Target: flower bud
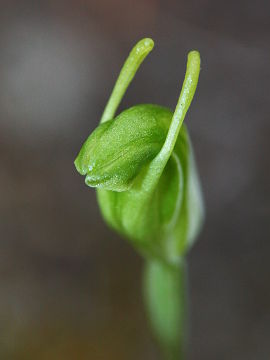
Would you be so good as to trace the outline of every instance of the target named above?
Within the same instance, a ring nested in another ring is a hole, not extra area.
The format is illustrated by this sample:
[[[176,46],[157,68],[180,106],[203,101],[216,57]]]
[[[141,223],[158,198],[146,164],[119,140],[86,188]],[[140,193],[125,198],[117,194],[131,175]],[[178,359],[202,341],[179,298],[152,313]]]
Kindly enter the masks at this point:
[[[133,48],[122,69],[101,118],[100,124],[85,142],[75,161],[76,168],[80,174],[85,176],[87,186],[96,187],[98,201],[103,217],[110,226],[125,237],[146,259],[144,278],[145,299],[149,318],[154,332],[167,358],[174,359],[183,358],[185,351],[185,283],[185,269],[183,257],[194,241],[200,228],[203,216],[202,197],[191,144],[187,130],[183,123],[185,116],[193,98],[197,86],[200,69],[200,54],[196,51],[191,51],[188,56],[187,69],[182,89],[174,113],[168,109],[155,105],[138,105],[124,111],[115,117],[115,113],[126,90],[141,63],[154,46],[152,39],[143,39]]]
[[[181,258],[193,242],[200,226],[203,214],[201,193],[190,140],[186,128],[182,124],[196,89],[200,67],[200,57],[198,52],[194,51],[189,53],[186,74],[182,90],[174,113],[166,108],[155,105],[138,105],[126,110],[114,117],[115,112],[124,93],[140,64],[153,46],[152,40],[144,39],[135,46],[123,67],[104,112],[100,124],[85,142],[75,161],[76,168],[80,174],[85,176],[85,181],[88,186],[97,188],[98,200],[102,214],[109,225],[128,239],[137,250],[147,258],[161,260],[169,264],[176,264],[181,262]]]

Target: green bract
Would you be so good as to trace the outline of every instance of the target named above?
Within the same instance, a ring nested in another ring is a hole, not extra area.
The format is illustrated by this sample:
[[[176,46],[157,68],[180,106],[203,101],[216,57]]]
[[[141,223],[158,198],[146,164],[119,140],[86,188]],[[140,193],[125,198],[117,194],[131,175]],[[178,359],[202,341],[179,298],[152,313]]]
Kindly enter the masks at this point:
[[[98,201],[103,215],[108,224],[128,239],[138,251],[149,259],[157,259],[169,264],[174,265],[180,262],[183,256],[194,240],[200,226],[203,213],[201,193],[191,144],[186,127],[182,125],[185,115],[192,100],[197,85],[200,67],[200,60],[199,53],[195,51],[189,52],[186,75],[179,100],[174,113],[164,107],[149,104],[134,106],[124,111],[115,117],[115,112],[127,88],[140,64],[153,47],[153,41],[149,39],[143,39],[132,50],[119,76],[110,99],[106,107],[100,124],[92,134],[88,137],[75,161],[75,165],[79,173],[85,176],[85,181],[88,186],[97,188]]]

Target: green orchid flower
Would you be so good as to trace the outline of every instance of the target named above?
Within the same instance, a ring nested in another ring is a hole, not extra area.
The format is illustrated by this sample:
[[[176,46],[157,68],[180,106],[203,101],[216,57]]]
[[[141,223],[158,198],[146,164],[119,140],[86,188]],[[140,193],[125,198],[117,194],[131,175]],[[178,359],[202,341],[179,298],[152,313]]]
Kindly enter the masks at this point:
[[[99,125],[84,143],[75,161],[76,170],[84,176],[86,185],[97,188],[98,202],[105,221],[120,234],[127,239],[146,260],[144,284],[146,303],[153,328],[168,358],[177,359],[184,352],[185,292],[185,268],[184,259],[186,253],[193,243],[200,229],[203,217],[203,202],[192,147],[187,129],[183,123],[185,116],[193,98],[197,86],[200,69],[200,54],[196,51],[191,51],[188,55],[186,74],[178,102],[174,112],[165,107],[151,104],[136,105],[115,116],[118,106],[141,63],[154,46],[153,40],[147,38],[138,42],[132,50],[121,71],[103,114]]]

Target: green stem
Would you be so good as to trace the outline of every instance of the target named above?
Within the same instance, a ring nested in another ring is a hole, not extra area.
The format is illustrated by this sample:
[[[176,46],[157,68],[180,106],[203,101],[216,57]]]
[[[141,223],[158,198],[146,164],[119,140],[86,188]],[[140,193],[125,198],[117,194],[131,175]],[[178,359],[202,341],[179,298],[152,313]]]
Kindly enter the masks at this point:
[[[181,263],[180,267],[172,267],[164,263],[156,261],[147,261],[144,273],[144,290],[146,309],[153,332],[160,345],[166,360],[182,360],[185,358],[187,337],[187,315],[186,266],[185,262]]]
[[[122,68],[118,78],[113,89],[112,93],[106,106],[101,119],[101,123],[105,122],[114,118],[115,113],[125,93],[127,88],[133,79],[139,67],[145,58],[148,54],[153,48],[154,44],[153,40],[149,38],[146,38],[141,40],[134,46],[129,55]]]

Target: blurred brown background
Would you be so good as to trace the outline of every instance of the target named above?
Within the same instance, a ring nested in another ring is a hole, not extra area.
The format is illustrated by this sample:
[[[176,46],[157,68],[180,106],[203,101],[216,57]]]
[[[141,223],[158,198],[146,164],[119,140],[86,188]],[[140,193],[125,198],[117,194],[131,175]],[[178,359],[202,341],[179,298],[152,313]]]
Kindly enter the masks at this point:
[[[125,242],[107,228],[101,219],[93,191],[85,186],[82,178],[75,172],[73,161],[84,139],[96,126],[120,68],[131,47],[143,36],[154,37],[156,47],[141,68],[121,105],[122,109],[137,103],[155,103],[175,108],[184,74],[187,50],[197,49],[201,52],[202,68],[197,95],[186,120],[195,148],[206,200],[207,217],[203,232],[189,256],[191,313],[190,360],[233,359],[242,360],[269,359],[270,347],[270,204],[269,138],[270,134],[270,2],[245,0],[234,1],[198,0],[124,0],[22,1],[2,0],[0,4],[0,298],[0,360],[14,360],[159,359],[158,351],[147,327],[141,296],[141,273],[142,261]]]

